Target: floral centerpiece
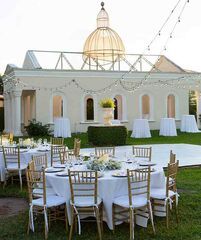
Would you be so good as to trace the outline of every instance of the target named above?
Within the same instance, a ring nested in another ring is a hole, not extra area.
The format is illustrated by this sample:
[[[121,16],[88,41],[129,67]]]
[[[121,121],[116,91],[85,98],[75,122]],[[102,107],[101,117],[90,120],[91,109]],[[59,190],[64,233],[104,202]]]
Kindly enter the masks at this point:
[[[113,160],[111,159],[109,159],[109,155],[107,154],[105,154],[99,158],[94,160],[87,164],[87,168],[91,170],[99,171],[104,170],[112,170],[121,169],[121,163]]]
[[[101,100],[100,103],[101,108],[102,106],[103,112],[103,121],[105,125],[111,125],[111,121],[113,117],[113,112],[115,105],[114,100],[111,98],[105,98]]]

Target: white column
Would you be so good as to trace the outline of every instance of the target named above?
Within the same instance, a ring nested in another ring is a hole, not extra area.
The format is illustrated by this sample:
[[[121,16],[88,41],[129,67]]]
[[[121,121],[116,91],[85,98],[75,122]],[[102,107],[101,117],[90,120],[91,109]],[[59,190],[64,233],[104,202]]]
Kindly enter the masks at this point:
[[[30,108],[31,116],[31,120],[36,118],[36,108],[35,95],[34,94],[30,96],[30,104],[31,110]]]
[[[13,108],[14,116],[13,118],[14,122],[14,135],[17,136],[22,136],[21,129],[21,99],[22,91],[17,91],[13,92],[13,104],[14,110]]]
[[[4,130],[5,132],[9,132],[9,125],[8,121],[9,117],[8,112],[9,114],[9,108],[8,104],[9,98],[8,94],[4,94]]]
[[[127,108],[126,97],[124,96],[122,96],[122,120],[127,121]]]
[[[8,132],[13,132],[13,109],[12,100],[12,96],[10,92],[8,95],[8,102],[7,106],[8,104],[7,110],[8,108],[8,119],[7,117],[8,125]]]

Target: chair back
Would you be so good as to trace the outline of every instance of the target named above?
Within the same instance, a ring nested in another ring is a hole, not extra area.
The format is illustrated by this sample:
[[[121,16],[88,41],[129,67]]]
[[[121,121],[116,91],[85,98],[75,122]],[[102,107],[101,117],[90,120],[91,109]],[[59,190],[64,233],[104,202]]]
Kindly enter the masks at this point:
[[[75,157],[78,157],[80,153],[81,141],[80,139],[75,138],[74,141],[74,153]]]
[[[133,150],[133,155],[135,155],[135,157],[140,159],[145,160],[151,161],[152,149],[151,147],[144,147],[132,146]]]
[[[70,163],[77,158],[76,157],[74,154],[74,151],[72,150],[64,150],[66,151],[61,151],[59,152],[60,158],[61,163],[63,164]]]
[[[42,168],[46,168],[48,167],[47,160],[47,154],[42,154],[44,155],[37,155],[33,156],[32,154],[32,160],[35,166],[35,169],[38,170],[42,170]]]
[[[98,176],[97,171],[70,171],[69,169],[68,174],[69,172],[69,178],[71,194],[71,199],[72,203],[74,203],[76,198],[87,198],[92,197],[94,200],[94,204],[97,204],[97,182]]]
[[[52,167],[54,163],[62,163],[60,157],[60,152],[65,152],[65,146],[59,145],[51,145],[51,165]]]
[[[51,137],[50,139],[50,143],[53,145],[64,145],[64,138],[59,138]]]
[[[112,156],[115,156],[115,147],[96,147],[95,150],[95,155],[98,157],[100,157],[105,154],[108,154]]]
[[[171,149],[170,154],[170,158],[169,163],[172,164],[176,162],[176,154],[173,153]]]
[[[175,192],[177,191],[177,187],[176,182],[178,169],[179,163],[178,159],[176,162],[171,164],[169,162],[167,169],[167,173],[166,190],[166,195],[168,198],[169,194],[169,190],[171,190]]]
[[[28,164],[28,168],[26,170],[26,176],[28,188],[29,198],[29,203],[32,203],[32,200],[36,198],[36,194],[35,196],[34,192],[37,191],[37,198],[43,198],[43,204],[46,205],[46,184],[45,171],[44,169],[40,170],[35,170],[34,167],[34,162],[32,161]]]
[[[146,168],[131,170],[127,169],[128,186],[129,200],[129,205],[132,206],[134,200],[135,201],[135,196],[142,196],[147,198],[148,201],[150,197],[150,167],[147,168]]]
[[[5,166],[7,169],[7,165],[10,164],[17,164],[19,170],[20,168],[20,151],[19,147],[4,147],[3,145],[2,150],[3,148],[3,154]]]

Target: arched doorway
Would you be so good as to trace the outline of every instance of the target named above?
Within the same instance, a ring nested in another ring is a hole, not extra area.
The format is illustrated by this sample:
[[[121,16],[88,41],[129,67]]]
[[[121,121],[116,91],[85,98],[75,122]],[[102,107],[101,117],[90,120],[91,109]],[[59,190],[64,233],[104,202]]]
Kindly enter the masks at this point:
[[[175,118],[175,96],[173,94],[169,94],[167,98],[167,117],[170,118]]]

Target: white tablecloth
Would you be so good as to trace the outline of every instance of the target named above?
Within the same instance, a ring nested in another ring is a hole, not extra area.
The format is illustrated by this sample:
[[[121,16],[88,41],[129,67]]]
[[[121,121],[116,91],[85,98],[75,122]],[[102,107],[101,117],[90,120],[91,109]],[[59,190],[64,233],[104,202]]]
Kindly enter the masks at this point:
[[[133,130],[131,136],[131,137],[136,138],[150,138],[151,136],[148,120],[146,119],[135,119],[133,123]]]
[[[173,118],[161,118],[160,125],[160,131],[159,135],[164,136],[177,136],[176,126],[175,119]]]
[[[113,177],[112,174],[113,171],[105,171],[104,177],[98,179],[98,192],[99,196],[103,199],[105,220],[107,223],[109,228],[113,230],[112,217],[112,205],[115,197],[118,197],[123,195],[128,194],[128,187],[127,178],[125,177],[121,178],[117,177]],[[57,195],[65,197],[67,201],[68,212],[69,222],[71,221],[70,200],[70,190],[68,177],[60,177],[53,173],[48,173],[47,175],[46,173],[47,184],[51,186]],[[151,187],[165,187],[165,176],[162,168],[158,168],[156,172],[151,173]],[[83,169],[84,166],[79,166],[79,169]],[[142,225],[146,225],[146,223],[141,223]],[[129,165],[131,164],[126,164]]]
[[[50,151],[45,151],[45,152],[40,150],[36,148],[37,149],[31,149],[25,152],[22,152],[25,151],[23,148],[21,153],[20,154],[20,158],[21,164],[25,164],[28,165],[28,164],[31,160],[33,155],[42,155],[46,153],[47,155],[49,165],[51,161],[50,160]],[[5,177],[5,166],[3,156],[3,154],[4,153],[0,152],[0,180],[3,181],[4,181]]]
[[[195,117],[194,115],[182,115],[181,126],[181,132],[193,132],[191,133],[201,132],[198,129],[196,122]]]
[[[71,137],[70,122],[68,118],[55,118],[54,121],[54,137],[62,137],[66,138],[67,137]]]

